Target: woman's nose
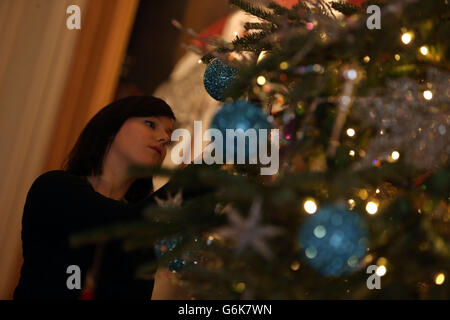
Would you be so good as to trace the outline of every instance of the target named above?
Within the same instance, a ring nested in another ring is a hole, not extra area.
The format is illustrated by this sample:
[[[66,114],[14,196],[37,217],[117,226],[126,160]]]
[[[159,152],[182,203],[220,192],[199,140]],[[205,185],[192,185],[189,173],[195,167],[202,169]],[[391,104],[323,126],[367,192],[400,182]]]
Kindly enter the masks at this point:
[[[170,137],[163,129],[158,139],[159,142],[164,143],[170,141]]]

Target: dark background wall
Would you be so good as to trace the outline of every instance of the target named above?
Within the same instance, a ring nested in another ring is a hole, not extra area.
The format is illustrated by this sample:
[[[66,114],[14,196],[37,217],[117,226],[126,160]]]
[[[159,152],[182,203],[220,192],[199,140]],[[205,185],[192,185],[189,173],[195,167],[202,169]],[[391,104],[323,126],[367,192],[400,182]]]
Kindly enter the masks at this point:
[[[185,26],[199,32],[230,13],[232,9],[228,6],[228,0],[166,0],[162,1],[152,0],[141,0],[138,9],[127,51],[123,64],[121,76],[116,94],[116,98],[134,94],[151,94],[157,86],[168,78],[176,62],[186,51],[180,44],[190,42],[190,37],[173,26],[171,22],[173,18],[179,21]]]

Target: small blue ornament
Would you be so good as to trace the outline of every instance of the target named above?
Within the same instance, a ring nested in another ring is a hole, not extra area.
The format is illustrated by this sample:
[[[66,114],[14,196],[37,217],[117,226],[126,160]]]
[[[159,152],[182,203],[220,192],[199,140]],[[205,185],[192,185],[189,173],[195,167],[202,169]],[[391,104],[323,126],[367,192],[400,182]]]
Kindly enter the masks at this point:
[[[236,79],[238,72],[235,68],[229,66],[220,60],[216,59],[210,62],[205,71],[203,80],[206,91],[215,99],[219,101],[224,101],[225,97],[224,95],[227,88],[229,87],[230,83]]]
[[[249,129],[255,129],[256,136],[256,140],[251,143],[249,138],[245,138],[245,148],[244,152],[245,156],[245,163],[249,163],[249,158],[257,157],[260,137],[259,129],[266,129],[267,137],[269,136],[271,127],[267,119],[267,115],[259,108],[247,101],[240,100],[225,104],[221,107],[214,117],[211,124],[211,128],[218,129],[222,133],[223,139],[223,158],[225,161],[227,156],[235,162],[233,163],[237,163],[237,151],[243,152],[239,146],[237,136],[232,139],[229,139],[227,145],[227,137],[226,130],[229,129],[233,130],[242,129],[244,133]]]
[[[168,265],[168,269],[171,271],[180,271],[185,266],[186,262],[184,259],[180,258],[175,258],[170,261],[169,261]]]
[[[357,268],[360,261],[365,255],[368,244],[368,237],[367,228],[363,219],[354,212],[346,209],[334,206],[327,206],[318,210],[318,212],[308,217],[302,226],[299,233],[299,240],[302,246],[302,254],[307,263],[323,275],[328,276],[338,276],[352,271]]]
[[[173,237],[165,239],[161,239],[156,241],[154,246],[154,250],[157,258],[163,257],[167,252],[172,251],[176,248],[178,244],[180,244],[183,239],[180,235],[176,237]],[[181,270],[186,263],[184,259],[180,257],[177,257],[169,261],[168,266],[169,271],[177,271]]]

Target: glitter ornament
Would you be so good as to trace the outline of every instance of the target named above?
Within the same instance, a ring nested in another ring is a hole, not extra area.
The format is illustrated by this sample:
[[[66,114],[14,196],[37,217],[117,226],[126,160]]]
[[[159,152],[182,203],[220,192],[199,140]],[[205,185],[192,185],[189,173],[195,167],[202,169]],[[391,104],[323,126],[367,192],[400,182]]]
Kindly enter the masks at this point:
[[[390,161],[392,151],[398,151],[401,155],[400,160],[419,169],[430,169],[445,166],[450,159],[450,136],[447,132],[450,127],[450,111],[444,107],[450,105],[450,90],[448,84],[450,80],[450,73],[441,71],[430,67],[427,71],[427,81],[436,93],[431,101],[425,100],[423,96],[423,90],[415,81],[404,77],[387,81],[385,93],[381,93],[375,89],[365,98],[357,98],[351,117],[373,128],[374,132],[378,132],[367,147],[365,157],[355,164],[355,169],[360,169],[371,165],[380,166],[383,161]]]
[[[363,220],[354,212],[340,207],[332,206],[329,206],[320,208],[315,214],[308,216],[299,233],[299,240],[301,244],[303,257],[308,264],[324,276],[339,276],[345,273],[348,273],[356,269],[361,259],[364,257],[368,243],[367,228]]]
[[[231,158],[234,152],[234,163],[237,163],[238,138],[229,139],[228,144],[226,137],[226,130],[230,129],[234,130],[241,129],[245,132],[249,129],[255,129],[256,133],[257,143],[250,144],[248,138],[245,138],[245,162],[248,163],[249,159],[257,156],[260,136],[259,129],[264,129],[268,130],[267,134],[268,136],[271,127],[267,119],[267,115],[259,108],[247,101],[239,100],[222,106],[212,120],[211,128],[219,129],[223,136],[223,152],[224,160],[227,155]]]
[[[182,240],[182,236],[173,237],[159,240],[155,241],[154,249],[156,256],[158,259],[162,257],[170,251],[173,251]],[[181,257],[177,257],[169,261],[168,266],[169,271],[178,271],[185,265],[185,261]]]
[[[219,59],[215,59],[208,65],[205,71],[203,80],[206,91],[215,99],[219,101],[225,101],[225,91],[237,76],[238,72],[235,68],[231,67],[220,60]]]
[[[175,258],[170,261],[169,261],[168,265],[168,269],[171,271],[179,271],[184,267],[186,263],[184,259],[180,258]]]

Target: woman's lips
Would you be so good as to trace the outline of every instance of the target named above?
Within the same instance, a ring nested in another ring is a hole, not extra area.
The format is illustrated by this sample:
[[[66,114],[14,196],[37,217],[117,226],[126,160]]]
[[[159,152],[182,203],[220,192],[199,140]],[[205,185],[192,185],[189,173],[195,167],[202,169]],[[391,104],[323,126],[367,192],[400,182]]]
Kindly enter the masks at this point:
[[[161,157],[161,150],[159,148],[151,146],[149,146],[149,148],[155,150],[157,153],[158,151],[158,153]]]

